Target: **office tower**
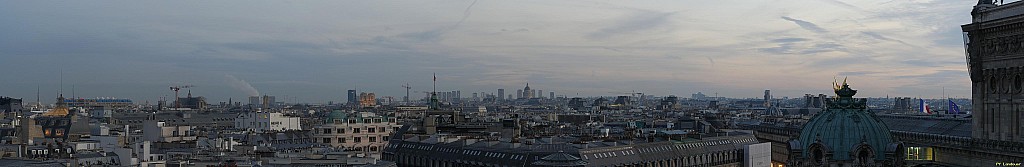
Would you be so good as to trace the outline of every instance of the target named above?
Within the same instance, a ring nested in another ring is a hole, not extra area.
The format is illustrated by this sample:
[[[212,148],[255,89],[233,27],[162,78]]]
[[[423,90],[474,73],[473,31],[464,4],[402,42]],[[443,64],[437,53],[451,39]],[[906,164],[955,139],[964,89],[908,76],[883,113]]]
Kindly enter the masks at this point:
[[[550,99],[554,99],[555,97],[555,93],[553,92],[549,92],[549,97]]]
[[[506,95],[508,96],[507,99],[514,99],[513,96],[514,95],[508,94],[510,95]]]
[[[543,94],[542,90],[537,90],[536,94],[534,94],[535,96],[533,97],[539,98],[543,98]]]
[[[364,93],[360,93],[359,98],[360,99],[359,102],[360,107],[372,107],[376,106],[376,100],[375,95],[374,93],[370,93],[362,92]]]
[[[356,90],[348,90],[347,92],[348,96],[347,99],[349,104],[354,104],[358,103],[358,95]]]
[[[765,90],[764,93],[764,107],[771,107],[771,101],[772,97],[770,91],[771,90]]]
[[[820,94],[816,96],[811,94],[805,94],[805,98],[804,96],[805,102],[804,107],[807,108],[823,108],[825,103],[825,99],[829,97],[826,96],[828,95]]]
[[[505,96],[504,91],[504,89],[498,89],[497,96],[498,100],[504,100]]]
[[[917,101],[910,97],[895,97],[894,102],[894,104],[892,109],[893,111],[902,112],[914,112],[915,105]]]
[[[256,107],[261,107],[262,105],[262,103],[260,99],[260,96],[250,96],[249,99],[249,107],[255,108]]]
[[[524,91],[521,89],[517,89],[516,95],[516,99],[519,99],[524,97],[523,95]]]

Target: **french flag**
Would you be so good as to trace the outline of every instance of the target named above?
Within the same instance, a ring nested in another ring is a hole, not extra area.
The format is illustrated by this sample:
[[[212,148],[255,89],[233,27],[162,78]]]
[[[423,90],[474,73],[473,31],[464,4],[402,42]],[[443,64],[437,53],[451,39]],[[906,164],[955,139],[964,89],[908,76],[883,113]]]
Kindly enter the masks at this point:
[[[931,113],[930,109],[928,105],[925,101],[924,99],[919,99],[920,103],[919,108],[920,112],[927,114],[931,114]]]

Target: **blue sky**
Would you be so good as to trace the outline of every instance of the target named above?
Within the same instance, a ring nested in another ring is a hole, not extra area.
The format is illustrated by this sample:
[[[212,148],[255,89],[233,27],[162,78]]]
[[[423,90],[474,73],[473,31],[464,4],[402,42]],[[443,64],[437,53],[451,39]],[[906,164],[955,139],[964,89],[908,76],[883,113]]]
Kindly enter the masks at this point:
[[[939,98],[943,95],[966,98],[970,92],[959,25],[970,23],[969,11],[976,2],[945,0],[858,1],[844,0],[679,1],[443,1],[248,1],[103,2],[9,1],[0,6],[0,66],[8,70],[0,85],[0,95],[18,97],[34,102],[36,87],[41,87],[43,101],[52,101],[63,73],[64,92],[81,97],[121,97],[153,102],[160,97],[174,97],[169,85],[193,84],[192,93],[218,101],[237,100],[254,93],[245,86],[246,82],[262,93],[290,101],[311,102],[344,101],[344,90],[353,88],[399,99],[405,94],[400,85],[410,83],[415,91],[429,91],[432,72],[438,74],[438,90],[461,90],[467,98],[470,92],[492,92],[501,87],[512,93],[529,81],[532,88],[571,96],[612,95],[616,92],[639,91],[655,95],[687,95],[697,92],[735,97],[759,97],[765,88],[773,90],[777,97],[830,92],[832,77],[848,77],[861,96],[902,96]]]

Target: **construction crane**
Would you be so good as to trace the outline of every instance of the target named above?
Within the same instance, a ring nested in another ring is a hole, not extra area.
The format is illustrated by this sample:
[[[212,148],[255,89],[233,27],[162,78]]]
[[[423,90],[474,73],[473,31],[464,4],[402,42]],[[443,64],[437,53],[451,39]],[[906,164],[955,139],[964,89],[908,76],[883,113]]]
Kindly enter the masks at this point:
[[[174,99],[175,104],[175,108],[180,108],[180,104],[178,98],[179,100],[179,90],[183,88],[188,88],[195,87],[192,85],[182,85],[180,86],[170,86],[170,90],[175,92],[175,101]]]
[[[406,89],[406,95],[404,99],[404,101],[407,105],[409,102],[410,97],[411,99],[410,94],[410,90],[412,87],[407,83],[404,85],[401,86]]]

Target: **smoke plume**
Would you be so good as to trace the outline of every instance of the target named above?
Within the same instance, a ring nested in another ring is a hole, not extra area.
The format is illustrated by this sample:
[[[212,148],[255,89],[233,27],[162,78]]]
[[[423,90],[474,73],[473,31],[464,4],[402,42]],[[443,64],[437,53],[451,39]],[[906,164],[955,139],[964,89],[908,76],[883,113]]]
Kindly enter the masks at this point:
[[[235,76],[226,74],[225,76],[227,79],[230,86],[244,92],[249,96],[259,96],[259,93],[257,89],[247,82],[243,80],[241,80],[236,77]]]

